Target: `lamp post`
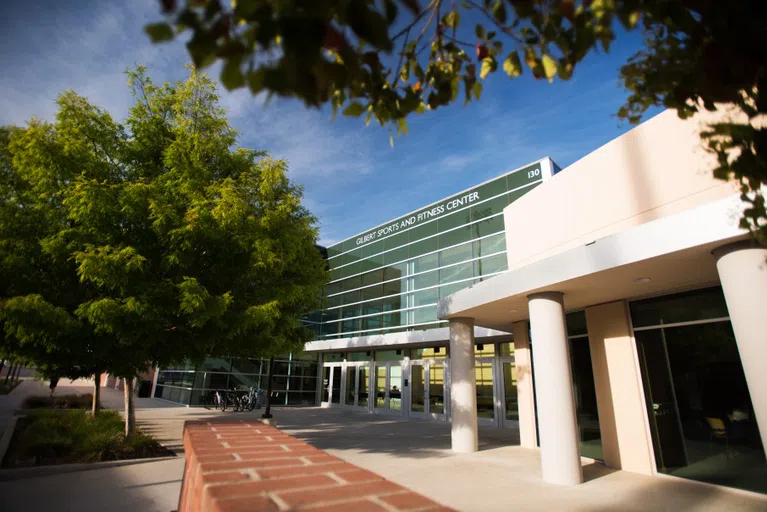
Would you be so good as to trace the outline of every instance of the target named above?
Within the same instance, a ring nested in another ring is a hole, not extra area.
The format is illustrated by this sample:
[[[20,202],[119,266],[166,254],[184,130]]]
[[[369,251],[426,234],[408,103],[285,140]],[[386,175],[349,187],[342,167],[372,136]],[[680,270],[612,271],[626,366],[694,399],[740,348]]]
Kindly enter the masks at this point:
[[[262,418],[267,419],[272,418],[271,412],[271,404],[272,382],[273,368],[274,362],[274,358],[272,355],[269,360],[269,364],[267,380],[267,389],[266,406],[265,411],[262,415]]]

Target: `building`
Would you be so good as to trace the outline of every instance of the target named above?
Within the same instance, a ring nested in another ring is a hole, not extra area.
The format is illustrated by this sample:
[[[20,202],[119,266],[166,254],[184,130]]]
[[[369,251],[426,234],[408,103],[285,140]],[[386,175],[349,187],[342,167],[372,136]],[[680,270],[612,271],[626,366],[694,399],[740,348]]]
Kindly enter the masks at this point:
[[[711,176],[715,158],[702,147],[698,134],[702,124],[722,114],[703,114],[684,122],[668,110],[561,170],[548,157],[327,247],[331,281],[325,291],[325,308],[306,319],[318,338],[306,346],[304,355],[287,357],[280,387],[286,404],[309,403],[418,420],[451,422],[453,450],[460,452],[476,451],[478,424],[518,429],[522,446],[541,449],[543,476],[549,482],[574,485],[581,482],[581,455],[602,461],[609,467],[652,475],[668,475],[767,493],[767,466],[763,441],[767,432],[767,250],[754,245],[738,226],[741,205],[738,189]],[[266,373],[252,361],[224,361],[219,364],[210,359],[203,368],[165,370],[156,384],[161,397],[193,404],[204,390],[243,380],[254,384]]]

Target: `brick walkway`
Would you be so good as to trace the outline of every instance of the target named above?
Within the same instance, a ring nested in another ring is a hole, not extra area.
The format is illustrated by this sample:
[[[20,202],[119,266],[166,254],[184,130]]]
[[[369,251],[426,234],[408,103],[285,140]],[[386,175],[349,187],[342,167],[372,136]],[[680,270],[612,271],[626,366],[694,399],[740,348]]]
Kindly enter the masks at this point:
[[[294,510],[331,511],[355,510],[376,511],[446,511],[450,509],[368,471],[326,453],[275,428],[256,421],[215,421],[188,422],[183,435],[187,461],[178,512],[197,511]]]

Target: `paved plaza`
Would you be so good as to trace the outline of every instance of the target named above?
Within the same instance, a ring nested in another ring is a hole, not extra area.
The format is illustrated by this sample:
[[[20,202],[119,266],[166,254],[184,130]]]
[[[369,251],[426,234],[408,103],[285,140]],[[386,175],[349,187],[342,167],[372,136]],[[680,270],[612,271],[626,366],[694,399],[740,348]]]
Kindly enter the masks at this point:
[[[585,484],[574,487],[560,487],[544,483],[541,478],[539,457],[536,451],[519,448],[516,430],[480,427],[480,451],[470,455],[455,455],[450,450],[449,424],[426,421],[405,421],[395,417],[371,415],[335,409],[305,408],[301,409],[273,409],[278,428],[328,452],[442,503],[463,511],[554,510],[587,511],[680,511],[767,511],[767,496],[731,489],[720,488],[674,478],[658,478],[611,470],[597,463],[584,462]],[[156,511],[169,512],[177,507],[184,463],[181,443],[184,421],[216,417],[258,418],[261,411],[239,413],[212,411],[201,408],[187,408],[151,399],[136,399],[138,425],[182,456],[176,459],[153,462],[129,463],[116,467],[19,478],[5,470],[0,470],[0,493],[3,510],[14,511],[74,509],[81,510]],[[44,393],[48,388],[33,381],[26,381],[9,397],[0,397],[0,418],[10,416],[25,395]],[[122,407],[122,392],[104,388],[102,402],[109,407]],[[91,392],[87,382],[61,383],[57,393]]]

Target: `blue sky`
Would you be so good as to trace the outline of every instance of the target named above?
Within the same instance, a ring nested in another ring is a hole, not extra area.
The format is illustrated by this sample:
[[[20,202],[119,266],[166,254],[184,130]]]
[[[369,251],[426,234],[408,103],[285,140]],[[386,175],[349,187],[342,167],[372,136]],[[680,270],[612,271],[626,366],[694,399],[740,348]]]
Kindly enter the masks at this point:
[[[569,82],[535,81],[528,73],[512,82],[500,71],[485,84],[482,100],[464,107],[462,103],[409,119],[409,135],[396,139],[393,149],[389,144],[387,129],[352,118],[331,119],[327,111],[309,110],[294,100],[274,100],[266,107],[246,91],[221,92],[222,105],[229,111],[232,124],[241,132],[240,145],[269,151],[275,157],[288,159],[291,179],[305,187],[305,203],[320,220],[321,243],[328,245],[524,164],[548,155],[563,168],[632,127],[614,116],[628,94],[618,84],[618,69],[641,45],[640,33],[623,34],[608,54],[593,55],[581,64]],[[33,116],[51,119],[55,111],[55,98],[60,91],[71,88],[123,119],[132,101],[122,71],[136,64],[147,65],[154,82],[183,79],[188,58],[182,43],[152,45],[142,31],[143,24],[160,18],[156,0],[133,0],[129,2],[37,0],[19,2],[1,2],[0,11],[0,124],[22,124]]]

